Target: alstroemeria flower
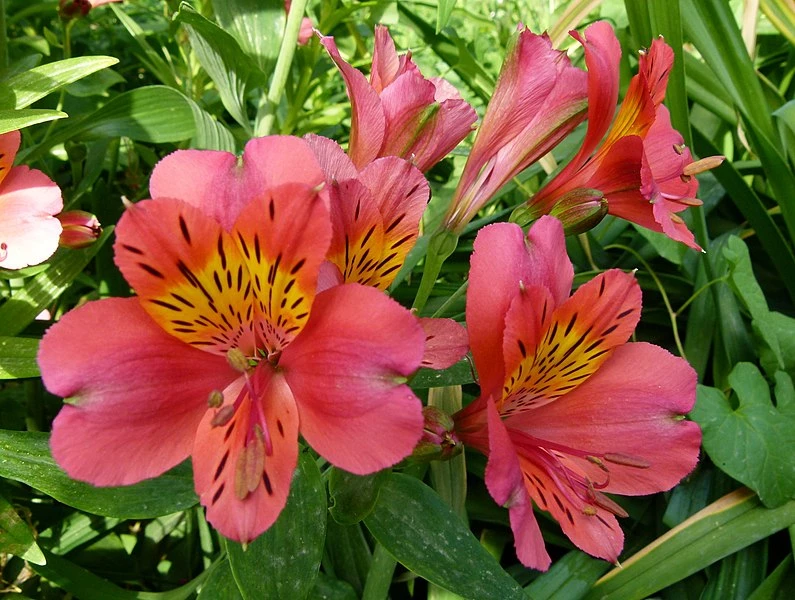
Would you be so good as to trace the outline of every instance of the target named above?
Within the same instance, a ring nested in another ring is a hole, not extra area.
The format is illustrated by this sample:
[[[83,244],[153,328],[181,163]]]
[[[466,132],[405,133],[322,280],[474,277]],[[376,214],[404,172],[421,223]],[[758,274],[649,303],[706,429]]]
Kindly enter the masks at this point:
[[[421,402],[403,382],[421,365],[425,334],[411,313],[377,290],[356,284],[339,285],[316,294],[318,274],[332,236],[327,204],[317,191],[323,176],[308,146],[298,138],[270,137],[249,141],[242,159],[222,152],[188,150],[172,153],[157,165],[150,188],[155,199],[138,202],[126,211],[117,227],[116,263],[138,296],[94,301],[69,312],[45,334],[38,359],[48,390],[70,400],[55,419],[51,441],[53,456],[71,477],[100,485],[125,485],[156,476],[192,455],[196,491],[207,510],[207,518],[224,536],[246,543],[273,524],[286,501],[297,458],[299,435],[331,464],[361,475],[389,467],[410,453],[422,434]]]
[[[42,172],[23,165],[14,167],[13,163],[20,144],[21,137],[18,130],[0,135],[0,267],[14,270],[41,263],[49,258],[57,249],[62,227],[55,215],[62,211],[63,205],[60,187]]]
[[[68,20],[77,17],[85,17],[93,8],[114,2],[120,2],[123,0],[59,0],[59,14],[63,19]]]
[[[319,288],[323,289],[343,283],[358,283],[386,290],[394,280],[406,257],[418,239],[420,221],[430,195],[429,185],[421,172],[408,161],[395,157],[386,157],[374,160],[359,171],[337,143],[325,137],[309,134],[305,139],[313,151],[326,177],[332,225],[332,239],[325,264],[321,268]],[[426,352],[421,366],[436,369],[447,368],[462,358],[468,350],[466,331],[452,319],[424,318],[420,322],[426,334]]]
[[[442,159],[469,134],[477,117],[473,108],[463,100],[453,86],[440,78],[426,79],[412,60],[410,53],[398,56],[392,39],[386,27],[377,25],[370,80],[342,59],[332,36],[321,36],[321,42],[339,69],[345,81],[352,108],[349,154],[356,167],[360,169],[378,157],[397,156],[411,160],[421,172],[425,172]]]
[[[556,204],[569,202],[571,198],[594,192],[606,199],[608,213],[665,234],[696,249],[700,249],[678,213],[701,202],[694,198],[699,184],[693,175],[715,164],[694,163],[689,151],[684,147],[682,136],[672,128],[668,111],[662,104],[674,57],[672,49],[660,38],[655,40],[647,52],[640,53],[638,73],[631,81],[625,98],[611,126],[611,118],[618,98],[620,47],[612,29],[607,23],[597,22],[586,29],[584,38],[572,33],[583,45],[589,76],[588,129],[581,149],[561,171],[529,200],[526,210],[531,218],[552,212]]]
[[[443,221],[445,229],[458,234],[474,216],[497,192],[508,181],[547,153],[586,118],[586,73],[572,66],[565,53],[554,49],[547,35],[537,35],[521,26],[509,48],[495,88],[451,204]]]
[[[546,215],[535,223],[526,238],[516,224],[497,223],[479,231],[472,256],[466,311],[470,343],[481,386],[481,396],[454,416],[459,440],[488,455],[485,482],[494,500],[508,508],[518,557],[524,565],[545,571],[551,563],[531,503],[550,513],[575,545],[592,555],[615,562],[623,546],[623,534],[615,517],[627,515],[607,494],[648,494],[670,489],[696,466],[701,437],[699,426],[682,418],[695,402],[696,374],[686,361],[648,343],[626,343],[639,319],[642,295],[634,277],[619,270],[610,270],[584,284],[569,297],[574,272],[566,254],[562,224]]]

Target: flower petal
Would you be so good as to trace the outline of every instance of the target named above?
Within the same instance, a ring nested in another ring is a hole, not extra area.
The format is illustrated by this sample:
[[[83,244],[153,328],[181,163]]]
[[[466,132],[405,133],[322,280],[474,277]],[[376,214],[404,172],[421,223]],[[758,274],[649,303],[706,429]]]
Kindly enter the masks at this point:
[[[115,261],[125,277],[141,298],[141,305],[164,330],[191,345],[224,355],[230,348],[239,348],[246,354],[253,352],[254,345],[252,284],[243,258],[231,236],[223,231],[219,223],[196,208],[179,200],[161,198],[138,202],[127,210],[119,222],[115,247]]]
[[[340,71],[345,82],[352,109],[349,154],[357,168],[361,168],[378,156],[384,139],[386,123],[384,113],[378,93],[371,86],[364,75],[342,59],[333,38],[328,36],[321,36],[321,42]]]
[[[425,351],[421,365],[422,367],[440,370],[448,368],[465,356],[469,348],[467,330],[461,325],[452,319],[440,318],[419,318],[420,324],[426,334]]]
[[[615,349],[611,356],[592,377],[576,389],[554,402],[524,414],[518,414],[510,418],[510,427],[527,431],[537,438],[572,447],[594,456],[608,455],[616,460],[604,464],[610,471],[607,492],[632,495],[653,493],[670,489],[694,468],[697,461],[701,438],[699,426],[682,418],[693,406],[695,399],[696,374],[687,362],[654,345],[643,343],[629,343]],[[588,460],[580,459],[577,464],[596,481],[603,481],[606,473]],[[632,466],[647,463],[646,467]]]
[[[404,382],[419,366],[423,355],[425,335],[416,318],[408,311],[376,289],[354,284],[347,284],[326,290],[316,297],[311,316],[304,330],[283,352],[280,365],[295,396],[299,411],[302,435],[311,446],[334,465],[356,474],[366,474],[391,466],[409,454],[421,437],[423,426],[421,403]]]
[[[333,182],[357,177],[358,173],[356,168],[353,163],[341,147],[334,140],[315,134],[307,134],[304,139],[312,150],[326,178],[326,182],[329,184]]]
[[[274,523],[286,503],[298,453],[298,414],[293,396],[282,375],[272,372],[269,365],[265,365],[251,379],[260,379],[259,395],[253,399],[246,393],[244,377],[240,377],[224,391],[225,407],[231,406],[240,393],[244,395],[232,418],[221,425],[214,426],[215,411],[208,411],[198,428],[193,454],[193,462],[196,491],[207,510],[207,520],[225,537],[244,543],[250,542]]]
[[[394,42],[389,33],[388,28],[382,25],[376,25],[374,37],[375,37],[370,78],[370,84],[375,91],[379,94],[394,81],[398,74],[401,66],[401,62],[397,54]]]
[[[53,216],[61,211],[63,207],[60,188],[48,177],[40,171],[23,166],[17,166],[10,169],[0,183],[0,267],[11,269],[18,269],[46,261],[57,249],[62,226],[59,221]]]
[[[21,142],[21,135],[19,131],[15,130],[0,135],[0,184],[3,181],[13,167],[14,161]]]
[[[262,197],[250,203],[241,213],[232,234],[251,276],[257,332],[270,353],[281,351],[300,331],[308,319],[315,294],[319,269],[325,258],[331,238],[331,227],[327,208],[317,191],[302,184],[286,184],[267,190]]]
[[[55,459],[71,477],[103,486],[129,484],[161,474],[186,458],[190,453],[196,429],[207,407],[208,397],[213,390],[222,390],[240,374],[231,369],[224,358],[194,349],[162,331],[140,306],[138,299],[114,299],[88,303],[68,313],[46,333],[41,343],[38,358],[44,384],[50,392],[70,400],[55,419],[50,445]]]

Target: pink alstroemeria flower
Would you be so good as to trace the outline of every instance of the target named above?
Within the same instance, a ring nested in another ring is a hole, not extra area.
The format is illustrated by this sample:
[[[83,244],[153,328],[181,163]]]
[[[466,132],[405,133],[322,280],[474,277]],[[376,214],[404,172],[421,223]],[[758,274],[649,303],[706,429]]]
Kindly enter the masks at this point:
[[[474,216],[497,192],[508,181],[547,153],[572,131],[586,117],[586,73],[572,66],[565,53],[554,49],[547,35],[537,35],[521,25],[508,50],[497,83],[455,193],[443,222],[444,228],[458,235]]]
[[[393,281],[419,236],[420,221],[430,196],[430,188],[422,173],[408,161],[397,157],[383,157],[370,162],[360,172],[336,141],[310,133],[305,139],[313,151],[325,175],[329,194],[332,235],[326,262],[321,267],[319,288],[323,289],[344,283],[358,283],[386,290]],[[422,318],[420,323],[426,334],[426,350],[422,367],[445,369],[461,359],[468,350],[466,331],[452,319]]]
[[[41,263],[49,258],[57,249],[62,227],[55,215],[62,211],[63,205],[60,187],[42,172],[25,166],[12,166],[22,138],[18,130],[0,135],[0,267],[14,270]]]
[[[425,172],[442,159],[469,134],[477,118],[474,109],[463,100],[452,85],[440,78],[426,79],[412,60],[410,53],[398,56],[392,39],[386,27],[378,25],[375,30],[375,42],[370,79],[342,59],[332,36],[321,36],[321,42],[339,69],[345,81],[352,108],[349,154],[355,166],[360,169],[378,157],[396,156],[411,160],[421,172]]]
[[[59,0],[59,13],[61,17],[67,20],[77,17],[85,17],[93,8],[114,2],[120,2],[123,0]]]
[[[605,494],[639,495],[668,490],[695,468],[702,434],[697,424],[682,419],[695,402],[696,374],[687,362],[649,343],[627,343],[640,317],[641,292],[632,275],[612,269],[587,282],[569,297],[574,272],[566,254],[563,227],[558,220],[544,215],[534,224],[526,238],[517,224],[500,223],[483,228],[476,238],[471,263],[466,313],[471,348],[481,387],[481,396],[454,416],[459,440],[488,455],[485,482],[495,501],[508,508],[518,559],[527,566],[545,571],[551,563],[530,501],[551,514],[574,544],[591,555],[615,562],[623,546],[623,535],[615,516],[627,516],[623,509]]]
[[[149,188],[155,199],[138,202],[127,210],[117,227],[116,263],[138,296],[94,301],[69,312],[45,334],[38,356],[44,382],[50,391],[70,400],[54,421],[51,445],[53,456],[71,477],[102,486],[130,484],[160,474],[192,455],[196,491],[211,523],[227,538],[247,543],[273,524],[285,504],[298,454],[298,435],[331,463],[353,473],[366,474],[385,468],[408,456],[423,433],[422,403],[403,382],[421,365],[425,334],[411,313],[376,289],[354,284],[339,285],[316,294],[318,272],[332,237],[327,202],[317,191],[324,177],[304,140],[274,136],[249,141],[240,165],[236,156],[222,152],[189,150],[173,152],[157,165]]]
[[[530,218],[556,211],[556,206],[565,206],[568,211],[581,197],[591,202],[606,199],[608,213],[662,233],[695,249],[700,249],[684,222],[676,213],[701,204],[695,197],[698,187],[694,174],[716,165],[716,157],[694,163],[681,135],[671,127],[669,113],[662,103],[674,57],[672,49],[659,37],[647,51],[640,54],[639,72],[631,81],[625,98],[611,126],[611,119],[618,99],[620,47],[611,26],[599,21],[586,29],[584,38],[572,33],[583,44],[589,76],[588,130],[582,146],[571,162],[530,199],[526,210]]]

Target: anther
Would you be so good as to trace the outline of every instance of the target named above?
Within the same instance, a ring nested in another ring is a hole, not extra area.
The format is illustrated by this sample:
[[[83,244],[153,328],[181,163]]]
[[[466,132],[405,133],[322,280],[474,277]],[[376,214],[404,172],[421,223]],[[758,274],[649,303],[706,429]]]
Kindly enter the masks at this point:
[[[721,165],[726,157],[718,155],[719,156],[710,156],[691,163],[684,167],[683,172],[686,175],[695,175],[717,167]]]
[[[217,390],[212,390],[208,397],[208,406],[211,408],[219,408],[223,403],[224,398],[222,393]]]
[[[616,464],[643,469],[651,467],[651,463],[642,458],[620,453],[608,453],[603,455],[603,458],[607,461]]]
[[[216,412],[211,421],[211,427],[217,427],[226,425],[230,421],[234,415],[235,409],[233,405],[227,405]]]
[[[248,360],[241,350],[237,348],[231,348],[226,355],[227,361],[232,368],[240,372],[244,373],[248,371],[250,365]]]

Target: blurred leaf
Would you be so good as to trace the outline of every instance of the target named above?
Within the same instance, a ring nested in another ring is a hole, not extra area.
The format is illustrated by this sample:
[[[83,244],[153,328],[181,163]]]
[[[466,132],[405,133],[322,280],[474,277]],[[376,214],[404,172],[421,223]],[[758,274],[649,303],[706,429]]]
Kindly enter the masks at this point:
[[[17,556],[36,564],[45,564],[46,560],[35,540],[31,526],[22,519],[10,503],[0,494],[0,554],[9,554]]]
[[[791,100],[773,112],[777,120],[780,136],[791,161],[795,162],[795,100]]]
[[[608,562],[591,557],[577,549],[568,553],[558,560],[554,562],[549,570],[541,575],[525,588],[527,595],[534,600],[577,600],[585,595],[597,579],[611,567]]]
[[[33,377],[39,376],[39,369],[36,362],[39,340],[30,338],[19,338],[0,336],[0,379],[11,379]]]
[[[700,595],[699,600],[746,600],[750,594],[761,582],[767,569],[767,540],[762,540],[728,556],[708,569],[709,581]]]
[[[117,84],[125,82],[125,78],[112,69],[105,69],[70,84],[66,88],[66,92],[72,96],[79,97],[104,96],[108,96],[108,89]]]
[[[795,44],[795,7],[790,0],[761,0],[761,10],[773,25],[788,39],[791,44]]]
[[[351,525],[359,522],[370,514],[377,501],[380,490],[384,482],[389,477],[389,470],[385,470],[369,475],[361,476],[333,467],[329,479],[329,485],[330,503],[329,512],[336,522],[345,525]]]
[[[25,108],[63,86],[76,81],[90,74],[120,62],[116,58],[107,56],[89,56],[87,57],[72,58],[41,65],[13,76],[4,81],[0,82],[0,109],[20,109]]]
[[[168,514],[190,507],[197,503],[197,498],[193,490],[192,472],[189,464],[185,463],[154,479],[146,480],[130,486],[98,488],[85,483],[72,480],[54,461],[49,451],[49,434],[42,433],[0,430],[0,476],[24,483],[72,507],[95,514],[121,518],[150,518]]]
[[[22,331],[48,306],[66,290],[74,279],[79,275],[105,242],[111,237],[113,226],[105,228],[101,236],[94,244],[83,250],[74,250],[60,249],[50,260],[49,268],[27,281],[25,287],[17,291],[0,306],[0,336],[14,336]]]
[[[795,497],[795,465],[790,452],[781,452],[785,448],[795,448],[795,391],[790,376],[783,372],[776,373],[776,406],[772,403],[768,384],[757,368],[749,363],[740,363],[730,372],[729,382],[739,403],[736,409],[720,390],[699,385],[697,403],[690,415],[702,427],[704,448],[714,463],[727,474],[756,491],[765,506],[777,507]]]
[[[636,230],[652,247],[659,255],[674,264],[681,265],[684,259],[689,253],[688,247],[670,238],[664,234],[650,230],[640,226],[633,226]]]
[[[765,580],[759,586],[754,592],[747,597],[747,600],[786,600],[791,589],[795,589],[795,569],[793,569],[793,555],[789,553]]]
[[[637,600],[648,597],[702,569],[718,560],[795,523],[795,500],[775,509],[762,507],[758,498],[747,489],[741,489],[720,499],[665,534],[612,570],[598,581],[585,597],[589,600]]]
[[[255,60],[262,72],[266,73],[271,72],[278,55],[286,19],[285,4],[283,0],[213,0],[212,3],[215,16],[221,28],[233,36],[247,55]]]
[[[456,4],[456,0],[438,0],[437,7],[437,13],[435,34],[439,34],[444,27],[446,27],[448,21]]]
[[[427,486],[415,478],[400,474],[392,474],[383,487],[374,511],[364,521],[375,538],[399,561],[413,572],[429,581],[464,597],[479,600],[485,598],[499,598],[503,600],[526,597],[514,579],[502,569],[484,547],[480,545],[460,518]]]
[[[37,124],[54,120],[69,117],[66,113],[57,110],[41,109],[24,109],[20,110],[0,110],[0,134],[21,129]]]
[[[188,5],[183,3],[175,19],[179,23],[183,25],[188,33],[192,47],[202,66],[215,84],[224,106],[230,114],[247,132],[251,133],[251,125],[246,106],[246,92],[251,88],[264,88],[266,84],[266,77],[251,57],[244,53],[235,38],[215,24],[198,14]]]
[[[297,599],[306,598],[311,590],[318,574],[326,532],[326,502],[325,491],[319,469],[310,455],[305,453],[300,456],[292,482],[287,504],[274,524],[266,531],[249,544],[246,550],[238,543],[227,541],[227,549],[232,572],[244,599],[257,600],[265,598],[286,598]]]

